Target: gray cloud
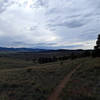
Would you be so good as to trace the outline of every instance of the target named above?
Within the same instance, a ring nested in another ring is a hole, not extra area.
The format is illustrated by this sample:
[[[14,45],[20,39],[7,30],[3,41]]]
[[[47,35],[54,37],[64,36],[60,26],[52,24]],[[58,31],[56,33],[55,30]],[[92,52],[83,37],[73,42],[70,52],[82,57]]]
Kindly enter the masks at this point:
[[[45,6],[45,4],[46,4],[44,0],[37,0],[37,3],[36,1],[37,5],[41,6]]]
[[[56,26],[64,26],[70,28],[82,27],[82,26],[86,24],[80,21],[72,20],[73,21],[61,23]]]
[[[12,0],[1,0],[0,3],[0,13],[4,12],[6,9],[14,3]]]
[[[9,1],[5,0],[4,1],[0,1],[0,13],[4,11],[6,9],[7,5],[5,7],[5,4]]]
[[[61,0],[63,1],[57,0],[1,0],[0,3],[0,46],[20,46],[31,47],[50,48],[91,48],[94,46],[97,35],[100,31],[100,27],[99,29],[100,23],[100,0],[82,0],[78,1],[74,0]],[[86,43],[89,42],[88,44]]]
[[[80,27],[84,25],[84,23],[79,22],[75,21],[71,21],[73,22],[67,23],[67,25],[69,28],[73,28]],[[65,24],[66,26],[66,23]]]

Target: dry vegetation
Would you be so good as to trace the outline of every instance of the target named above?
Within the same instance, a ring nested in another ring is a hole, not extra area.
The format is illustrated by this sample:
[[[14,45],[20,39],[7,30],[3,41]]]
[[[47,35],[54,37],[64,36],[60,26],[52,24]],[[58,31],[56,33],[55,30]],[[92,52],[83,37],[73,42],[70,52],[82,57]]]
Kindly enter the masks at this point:
[[[91,58],[87,58],[82,64],[80,69],[74,74],[73,75],[69,83],[67,85],[66,83],[66,88],[64,88],[63,93],[61,95],[62,100],[100,100],[100,58],[94,58],[96,59]]]
[[[64,77],[66,75],[73,69],[78,65],[81,63],[82,64],[80,69],[75,73],[70,81],[64,90],[65,91],[61,94],[61,98],[64,100],[91,100],[93,99],[85,99],[89,93],[89,97],[93,98],[97,98],[93,100],[99,100],[100,100],[99,94],[100,86],[99,87],[100,79],[99,69],[100,65],[100,58],[84,58],[73,60],[66,60],[62,62],[56,62],[44,64],[41,64],[33,65],[31,61],[26,61],[10,59],[0,58],[0,100],[46,100],[53,90],[60,82]],[[83,99],[78,99],[79,95],[80,92],[80,95]],[[80,90],[81,91],[78,93],[76,92]],[[91,92],[91,93],[89,92],[90,90]]]

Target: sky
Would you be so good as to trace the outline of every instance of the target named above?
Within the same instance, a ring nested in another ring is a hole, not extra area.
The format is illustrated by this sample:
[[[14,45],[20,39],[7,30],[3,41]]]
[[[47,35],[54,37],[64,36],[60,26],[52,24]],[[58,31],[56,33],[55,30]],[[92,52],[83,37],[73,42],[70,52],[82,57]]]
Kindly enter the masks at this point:
[[[97,36],[100,32],[100,0],[0,0],[0,47],[14,47],[18,48],[20,47],[33,48],[52,49],[93,49],[96,43]]]

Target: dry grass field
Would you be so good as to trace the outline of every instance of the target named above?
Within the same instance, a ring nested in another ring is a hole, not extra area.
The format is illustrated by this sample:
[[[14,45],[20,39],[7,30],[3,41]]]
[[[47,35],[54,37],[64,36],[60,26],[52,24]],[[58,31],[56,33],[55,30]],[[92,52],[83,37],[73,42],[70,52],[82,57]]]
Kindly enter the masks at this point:
[[[77,72],[73,74],[69,82],[63,90],[63,91],[60,96],[62,100],[100,100],[100,95],[99,97],[100,91],[100,75],[99,71],[100,65],[100,58],[83,58],[72,60],[66,60],[62,62],[59,61],[57,62],[43,64],[39,64],[35,65],[30,61],[17,60],[13,59],[4,58],[0,58],[0,100],[47,100],[48,97],[53,91],[56,87],[63,79],[65,75],[66,75],[79,65],[81,62],[81,66],[77,71]]]
[[[84,62],[83,62],[81,66],[77,72],[73,74],[72,78],[71,78],[69,83],[65,85],[67,86],[64,89],[62,94],[61,95],[62,100],[100,100],[100,58],[94,58],[96,59],[90,58],[86,58]]]

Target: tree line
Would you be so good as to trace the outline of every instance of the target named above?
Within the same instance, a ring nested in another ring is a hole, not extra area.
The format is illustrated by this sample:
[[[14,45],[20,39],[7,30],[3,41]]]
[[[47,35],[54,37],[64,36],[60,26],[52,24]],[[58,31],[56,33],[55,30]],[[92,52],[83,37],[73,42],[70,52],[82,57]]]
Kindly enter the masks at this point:
[[[70,59],[72,60],[78,58],[86,57],[91,56],[91,52],[89,51],[85,51],[84,53],[78,54],[72,53],[69,55],[62,56],[58,57],[55,56],[51,57],[39,57],[37,60],[38,63],[41,64],[53,62],[62,61]],[[36,59],[33,60],[36,61]]]

